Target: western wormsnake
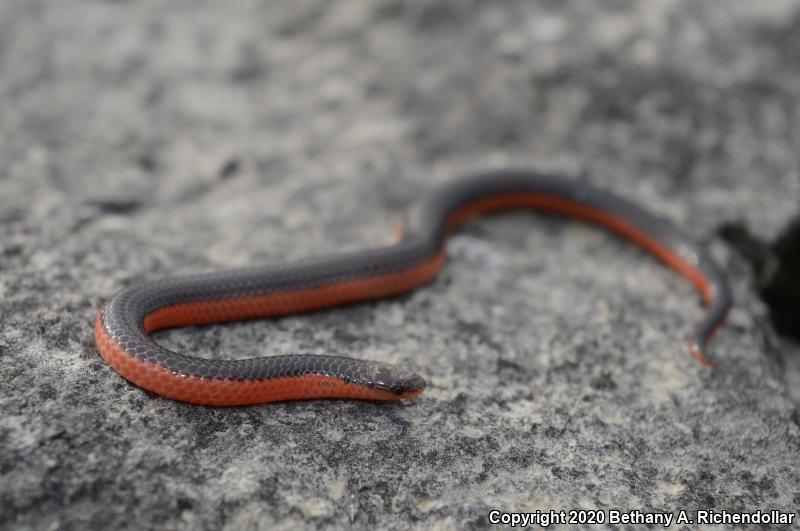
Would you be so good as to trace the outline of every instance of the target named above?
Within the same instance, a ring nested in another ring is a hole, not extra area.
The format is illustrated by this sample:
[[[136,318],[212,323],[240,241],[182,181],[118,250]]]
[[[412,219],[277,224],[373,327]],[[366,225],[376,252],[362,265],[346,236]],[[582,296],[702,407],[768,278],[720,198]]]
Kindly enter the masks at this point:
[[[344,254],[308,259],[295,263],[149,281],[122,289],[98,310],[94,337],[101,356],[123,377],[145,389],[176,400],[204,405],[227,406],[313,398],[353,398],[375,400],[394,400],[418,396],[427,384],[419,375],[382,362],[321,355],[285,355],[237,360],[203,359],[174,352],[157,344],[149,334],[168,328],[292,314],[405,293],[431,281],[444,264],[446,239],[455,226],[478,214],[523,207],[570,216],[601,225],[641,246],[689,280],[699,292],[709,309],[695,329],[688,348],[695,359],[704,366],[714,365],[706,354],[706,343],[723,321],[732,301],[726,277],[706,249],[667,221],[645,211],[632,202],[586,184],[523,170],[505,170],[485,173],[445,184],[425,197],[407,214],[399,241],[393,245]]]

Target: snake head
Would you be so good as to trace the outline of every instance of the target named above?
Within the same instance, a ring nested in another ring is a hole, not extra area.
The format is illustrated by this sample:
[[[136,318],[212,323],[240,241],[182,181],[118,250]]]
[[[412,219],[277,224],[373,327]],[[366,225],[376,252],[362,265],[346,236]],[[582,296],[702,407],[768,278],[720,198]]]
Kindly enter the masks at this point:
[[[364,360],[359,363],[359,370],[354,382],[385,392],[395,395],[398,399],[414,397],[422,393],[427,384],[423,378],[415,373],[390,364],[379,362]]]

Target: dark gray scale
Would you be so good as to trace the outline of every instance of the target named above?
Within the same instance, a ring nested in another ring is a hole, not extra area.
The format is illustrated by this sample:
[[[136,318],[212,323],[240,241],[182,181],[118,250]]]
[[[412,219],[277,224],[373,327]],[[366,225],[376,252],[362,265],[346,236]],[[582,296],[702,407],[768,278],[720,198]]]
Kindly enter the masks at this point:
[[[587,184],[538,174],[525,170],[499,170],[469,177],[449,183],[432,193],[412,210],[407,219],[407,230],[411,234],[433,239],[438,243],[442,241],[447,220],[454,213],[472,203],[489,197],[519,193],[531,193],[555,197],[588,206],[624,219],[654,240],[662,244],[702,273],[712,290],[713,300],[704,319],[696,327],[692,340],[701,353],[705,356],[705,343],[724,319],[732,303],[732,298],[727,278],[708,252],[706,248],[693,240],[668,221],[646,211],[630,201]]]
[[[424,386],[424,380],[416,374],[383,363],[339,357],[306,355],[269,357],[240,360],[207,360],[176,353],[158,345],[144,331],[144,318],[157,309],[183,303],[240,298],[280,291],[291,291],[337,284],[349,280],[373,277],[406,270],[424,264],[434,258],[444,245],[446,223],[455,212],[477,201],[491,197],[519,193],[531,193],[555,197],[587,206],[626,220],[652,239],[664,245],[703,274],[713,291],[713,302],[705,318],[696,328],[695,339],[701,354],[706,340],[724,318],[731,304],[730,290],[724,275],[705,249],[675,228],[672,224],[643,210],[631,202],[583,183],[546,176],[523,170],[505,170],[481,174],[452,182],[434,191],[410,211],[407,221],[404,240],[396,245],[346,254],[308,259],[293,264],[252,268],[210,274],[155,280],[122,290],[107,303],[103,311],[103,325],[118,345],[139,359],[156,363],[172,371],[199,377],[253,380],[319,374],[334,376],[351,383],[364,384],[401,393]]]

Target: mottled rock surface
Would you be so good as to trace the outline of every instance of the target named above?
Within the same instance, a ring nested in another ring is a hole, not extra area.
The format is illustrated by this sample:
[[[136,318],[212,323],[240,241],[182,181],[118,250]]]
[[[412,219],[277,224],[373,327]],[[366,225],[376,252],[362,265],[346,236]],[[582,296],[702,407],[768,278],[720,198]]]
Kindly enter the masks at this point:
[[[716,234],[720,224],[737,220],[761,237],[774,237],[796,212],[800,193],[800,1],[498,2],[446,1],[134,2],[4,0],[0,6],[0,527],[6,529],[295,529],[299,524],[346,529],[380,527],[458,529],[485,527],[489,509],[796,509],[800,503],[800,419],[787,374],[798,349],[774,336],[745,264]],[[434,285],[405,297],[306,316],[161,333],[164,345],[200,355],[242,357],[292,352],[335,353],[396,362],[424,374],[431,386],[421,398],[409,403],[306,402],[231,409],[198,408],[153,396],[125,382],[98,357],[91,326],[97,306],[119,288],[143,279],[271,262],[384,243],[403,209],[433,185],[466,172],[512,165],[548,170],[615,190],[686,227],[697,238],[708,242],[732,279],[738,304],[712,347],[720,363],[716,370],[702,369],[687,355],[683,340],[702,311],[690,286],[639,250],[595,228],[526,212],[472,222],[450,243],[450,262]]]

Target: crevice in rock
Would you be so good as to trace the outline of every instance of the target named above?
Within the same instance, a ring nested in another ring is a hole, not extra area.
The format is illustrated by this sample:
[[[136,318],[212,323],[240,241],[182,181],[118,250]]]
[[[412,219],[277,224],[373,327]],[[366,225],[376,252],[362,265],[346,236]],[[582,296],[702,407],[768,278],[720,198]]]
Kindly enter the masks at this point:
[[[794,218],[774,241],[766,242],[754,236],[744,224],[737,222],[729,223],[720,227],[718,231],[721,237],[728,242],[751,267],[758,292],[769,308],[770,320],[778,334],[796,341],[800,341],[800,215]]]

